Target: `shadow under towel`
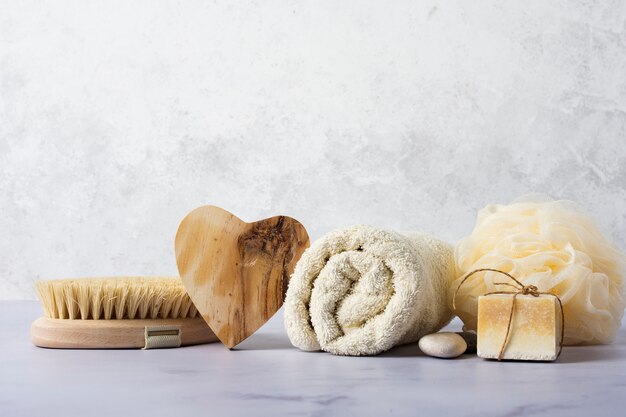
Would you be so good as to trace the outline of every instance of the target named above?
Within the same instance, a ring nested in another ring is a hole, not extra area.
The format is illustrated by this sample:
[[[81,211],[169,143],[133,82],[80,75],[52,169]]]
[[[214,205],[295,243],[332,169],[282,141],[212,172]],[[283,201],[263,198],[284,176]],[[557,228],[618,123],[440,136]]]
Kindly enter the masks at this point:
[[[334,231],[319,239],[303,254],[291,278],[285,301],[285,327],[293,345],[305,351],[323,350],[338,355],[375,355],[398,345],[417,341],[421,336],[438,331],[450,321],[453,315],[446,302],[448,286],[455,277],[454,253],[450,245],[427,234],[392,232],[368,226],[355,226]]]

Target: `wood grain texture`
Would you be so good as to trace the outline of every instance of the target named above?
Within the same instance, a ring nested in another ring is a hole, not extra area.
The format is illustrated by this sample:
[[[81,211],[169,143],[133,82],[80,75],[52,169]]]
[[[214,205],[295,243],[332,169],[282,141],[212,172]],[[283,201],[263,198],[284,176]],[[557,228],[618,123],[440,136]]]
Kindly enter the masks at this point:
[[[309,245],[309,238],[305,228],[295,219],[284,216],[278,216],[251,223],[246,223],[227,211],[215,206],[204,206],[194,210],[185,217],[179,227],[175,242],[176,257],[180,276],[194,304],[216,335],[227,347],[232,348],[251,335],[272,317],[282,305],[287,288],[289,277],[302,253]]]
[[[97,320],[76,320],[41,317],[33,322],[31,326],[31,340],[36,346],[50,348],[104,349],[113,348],[143,348],[145,344],[145,326],[181,326],[181,346],[214,342],[218,339],[202,318],[165,319],[131,319]]]

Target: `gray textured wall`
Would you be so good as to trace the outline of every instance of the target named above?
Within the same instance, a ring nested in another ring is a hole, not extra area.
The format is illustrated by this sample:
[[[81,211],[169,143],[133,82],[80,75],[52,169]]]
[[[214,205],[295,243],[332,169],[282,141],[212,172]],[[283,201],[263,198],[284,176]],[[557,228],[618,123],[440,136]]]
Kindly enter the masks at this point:
[[[453,242],[471,231],[477,210],[491,201],[504,203],[533,190],[579,201],[623,249],[626,241],[626,1],[502,1],[310,2],[105,1],[0,2],[0,299],[32,298],[35,279],[114,274],[174,274],[173,238],[179,221],[193,207],[210,203],[222,206],[249,220],[281,213],[301,219],[314,239],[332,228],[355,223],[430,231]]]

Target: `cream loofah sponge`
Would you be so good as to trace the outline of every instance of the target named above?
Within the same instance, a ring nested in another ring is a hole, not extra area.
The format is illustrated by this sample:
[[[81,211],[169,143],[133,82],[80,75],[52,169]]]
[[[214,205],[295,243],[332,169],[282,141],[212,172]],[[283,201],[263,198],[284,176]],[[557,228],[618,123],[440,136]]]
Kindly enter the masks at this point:
[[[518,277],[525,285],[536,285],[541,292],[553,292],[561,298],[564,308],[566,326],[564,343],[569,345],[607,343],[613,340],[620,326],[625,306],[624,293],[624,270],[626,258],[604,237],[592,219],[573,203],[565,200],[555,201],[534,195],[519,199],[509,205],[489,205],[480,211],[472,234],[459,242],[455,251],[457,278],[451,285],[448,298],[451,306],[454,292],[465,274],[472,270],[485,267],[499,269]],[[456,299],[457,313],[464,322],[467,329],[475,330],[477,322],[477,297],[487,292],[508,289],[493,283],[502,282],[501,275],[490,272],[473,275],[460,289]]]

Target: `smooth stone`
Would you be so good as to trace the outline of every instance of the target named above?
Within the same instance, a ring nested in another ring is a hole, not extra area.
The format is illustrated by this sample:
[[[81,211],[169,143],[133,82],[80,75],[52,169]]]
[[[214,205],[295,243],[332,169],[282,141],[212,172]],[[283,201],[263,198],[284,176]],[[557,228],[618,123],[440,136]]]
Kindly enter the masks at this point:
[[[419,340],[418,345],[422,352],[430,356],[441,358],[454,358],[463,354],[467,349],[468,345],[463,337],[458,334],[450,332],[441,332],[424,336]]]

